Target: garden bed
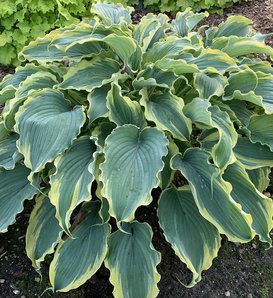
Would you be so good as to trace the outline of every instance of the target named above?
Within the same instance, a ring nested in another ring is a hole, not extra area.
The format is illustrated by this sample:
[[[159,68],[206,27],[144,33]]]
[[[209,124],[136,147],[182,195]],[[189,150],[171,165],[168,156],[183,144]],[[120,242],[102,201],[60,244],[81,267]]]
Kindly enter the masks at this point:
[[[180,262],[164,239],[161,231],[157,223],[153,221],[156,217],[155,207],[157,203],[158,192],[154,191],[155,200],[151,206],[140,208],[137,213],[137,220],[146,221],[152,225],[154,233],[153,243],[155,247],[162,255],[162,262],[158,268],[161,278],[159,285],[160,293],[159,297],[250,297],[271,297],[273,290],[273,250],[265,250],[265,246],[256,240],[246,245],[236,245],[228,242],[224,239],[218,258],[213,262],[213,266],[203,274],[203,279],[198,285],[191,289],[186,288],[181,284],[189,282],[190,274],[184,265]],[[31,264],[24,252],[25,232],[32,203],[28,203],[25,212],[18,216],[18,221],[14,226],[10,227],[9,232],[0,236],[0,297],[39,297],[49,285],[46,269],[42,267],[43,279],[32,269]],[[203,24],[217,25],[229,15],[242,14],[254,20],[256,30],[265,33],[273,32],[273,10],[269,0],[257,0],[246,2],[226,10],[224,16],[211,15]],[[42,297],[112,297],[112,287],[110,283],[108,270],[102,268],[82,287],[67,294],[53,294],[48,290]],[[0,79],[4,74],[12,72],[14,69],[1,69],[0,74]],[[135,16],[135,20],[147,12],[139,10]],[[267,42],[273,46],[273,37]]]

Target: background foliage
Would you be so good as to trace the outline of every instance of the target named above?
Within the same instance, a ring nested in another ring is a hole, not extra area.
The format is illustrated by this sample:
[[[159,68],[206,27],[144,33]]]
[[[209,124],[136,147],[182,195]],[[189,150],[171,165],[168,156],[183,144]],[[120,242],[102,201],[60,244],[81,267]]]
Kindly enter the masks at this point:
[[[92,1],[90,0],[37,0],[1,0],[0,17],[0,64],[8,65],[9,64],[18,64],[17,55],[24,45],[51,30],[54,28],[68,25],[77,22],[81,18],[90,15],[89,7]]]
[[[166,12],[179,11],[185,10],[186,8],[190,7],[195,10],[198,11],[203,9],[207,9],[207,10],[220,12],[223,8],[228,7],[236,3],[240,2],[240,0],[179,0],[175,1],[171,0],[142,0],[144,1],[129,0],[129,3],[129,4],[133,5],[137,2],[144,5],[145,8],[150,8]],[[122,1],[124,2],[128,2],[128,1],[124,0]]]

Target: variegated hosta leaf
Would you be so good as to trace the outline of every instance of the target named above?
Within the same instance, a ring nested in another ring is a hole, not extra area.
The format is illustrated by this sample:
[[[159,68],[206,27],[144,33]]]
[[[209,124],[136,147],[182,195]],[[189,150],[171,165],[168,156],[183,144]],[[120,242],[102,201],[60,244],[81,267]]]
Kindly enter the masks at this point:
[[[219,29],[218,29],[215,35],[215,37],[227,36],[225,37],[231,36],[235,36],[242,37],[247,36],[250,32],[251,34],[251,26],[254,22],[243,16],[230,16],[226,21],[219,25]]]
[[[233,149],[237,142],[238,135],[235,129],[231,120],[226,112],[222,112],[217,106],[213,106],[208,109],[211,113],[212,120],[213,122],[213,126],[217,128],[219,133],[219,141],[212,149],[212,156],[215,164],[222,170],[229,164],[233,163],[236,159],[235,154],[234,156]]]
[[[116,126],[113,122],[107,121],[109,122],[104,121],[106,122],[100,122],[95,128],[92,132],[92,138],[93,136],[96,140],[96,144],[101,148],[97,148],[99,149],[104,148],[106,138],[108,137]]]
[[[272,199],[268,198],[258,191],[249,179],[248,175],[244,168],[239,163],[235,163],[228,166],[223,176],[224,179],[232,184],[232,188],[231,195],[234,200],[240,204],[245,212],[251,214],[253,221],[252,226],[255,231],[259,236],[261,240],[270,244],[272,243],[269,233],[273,227],[273,203]]]
[[[270,150],[268,146],[262,145],[259,143],[253,143],[247,138],[239,137],[236,145],[234,149],[234,152],[237,159],[243,164],[246,169],[254,169],[263,167],[268,166],[273,167],[273,152],[271,151]]]
[[[114,60],[106,58],[107,59],[102,59],[94,59],[90,61],[83,61],[76,65],[72,67],[70,67],[67,73],[63,78],[63,82],[58,87],[62,89],[67,89],[84,90],[90,92],[94,89],[102,86],[114,80],[114,75],[121,76],[121,74],[118,74],[120,70],[120,65]]]
[[[18,150],[16,146],[16,142],[18,139],[18,135],[11,135],[7,137],[7,138],[0,141],[0,169],[3,168],[7,170],[11,170],[14,169],[16,162],[17,162],[23,157],[19,154]]]
[[[132,13],[134,9],[130,7],[125,8],[125,7],[119,4],[113,3],[103,3],[100,2],[98,3],[93,4],[91,11],[92,12],[101,17],[101,18],[105,24],[109,25],[114,24],[119,24],[123,22],[130,23],[131,23],[131,13]]]
[[[271,168],[269,167],[264,167],[262,168],[255,169],[251,170],[248,170],[247,173],[251,181],[254,185],[260,192],[264,192],[269,185],[270,183],[269,175],[271,171]]]
[[[144,53],[145,52],[150,48],[157,42],[165,36],[165,30],[167,26],[167,21],[170,19],[165,15],[159,14],[161,15],[155,16],[152,14],[148,14],[142,18],[140,22],[136,25],[133,35],[134,39],[138,42]]]
[[[26,78],[20,85],[17,90],[15,94],[16,97],[19,98],[26,97],[30,95],[33,91],[47,88],[51,88],[58,83],[58,81],[55,75],[47,71],[39,71],[35,73]]]
[[[85,219],[74,230],[71,237],[65,240],[61,240],[54,255],[53,260],[50,265],[49,275],[51,284],[54,291],[67,292],[72,289],[74,289],[85,283],[101,266],[107,254],[107,240],[110,233],[110,225],[107,223],[102,223],[102,220],[99,215],[100,205],[99,201],[93,201],[85,205]]]
[[[170,166],[170,164],[172,157],[178,153],[179,153],[179,149],[175,143],[171,140],[169,140],[168,151],[168,152],[167,156],[163,157],[164,167],[161,173],[160,174],[160,185],[161,189],[166,189],[170,185],[173,180],[175,172]]]
[[[61,61],[67,59],[79,61],[83,58],[95,56],[102,52],[103,48],[100,42],[97,38],[92,35],[94,28],[88,24],[80,23],[81,24],[71,26],[71,27],[60,28],[52,31],[48,34],[43,37],[29,43],[29,45],[25,46],[19,54],[19,59],[32,61],[36,60],[40,62],[46,62]],[[85,40],[88,38],[92,41],[83,47],[78,48],[73,42],[81,40]],[[67,49],[65,48],[69,45],[71,48]]]
[[[129,221],[133,219],[136,209],[141,205],[148,205],[151,201],[151,190],[159,184],[158,177],[159,172],[163,169],[163,164],[162,160],[163,156],[167,155],[167,150],[168,140],[161,131],[156,128],[147,127],[142,130],[132,125],[124,125],[124,126],[116,128],[106,140],[104,149],[105,161],[101,166],[101,180],[103,183],[102,196],[106,198],[109,202],[110,210],[110,215],[116,218],[118,222],[123,221]]]
[[[211,105],[209,101],[199,98],[194,98],[191,102],[184,106],[183,111],[185,115],[189,118],[197,125],[202,127],[213,126],[212,120],[211,118],[211,114],[208,109],[212,106]]]
[[[106,117],[108,114],[108,109],[106,105],[107,101],[107,95],[110,89],[111,88],[109,84],[98,88],[93,89],[92,92],[89,93],[88,98],[89,103],[88,116],[90,122],[94,122],[97,119],[101,117]]]
[[[191,42],[189,38],[179,38],[175,36],[168,36],[165,41],[161,41],[156,43],[149,49],[143,55],[143,60],[144,64],[149,63],[154,63],[165,58],[172,58],[182,51],[182,49],[193,49],[194,47]]]
[[[0,197],[0,232],[6,232],[9,225],[14,224],[15,220],[17,214],[23,211],[23,201],[32,199],[34,195],[38,192],[30,183],[27,178],[31,171],[21,164],[17,164],[13,170],[0,170],[0,190],[1,188]]]
[[[5,121],[0,121],[0,141],[1,141],[7,138],[9,134],[9,132],[6,128],[4,122]]]
[[[219,50],[213,49],[204,49],[199,56],[195,57],[189,54],[180,54],[181,58],[191,65],[195,65],[198,69],[202,71],[206,71],[217,72],[221,74],[224,74],[227,69],[234,67],[236,67],[236,61],[231,57],[224,52]]]
[[[27,230],[26,235],[26,251],[28,256],[32,262],[33,267],[39,270],[40,268],[40,264],[44,259],[46,255],[54,252],[54,248],[61,239],[61,229],[55,216],[56,211],[54,206],[50,204],[49,199],[43,195],[37,197],[35,206],[31,213]]]
[[[148,120],[154,122],[158,128],[168,131],[176,138],[182,141],[186,141],[189,140],[192,128],[190,119],[185,116],[183,112],[184,103],[183,99],[178,97],[167,91],[161,94],[154,93],[150,96],[145,88],[140,92],[142,96],[140,103],[145,109],[145,115]]]
[[[197,207],[192,194],[188,186],[186,186],[179,189],[171,188],[166,190],[162,193],[159,201],[158,210],[159,223],[164,232],[165,238],[169,242],[181,261],[185,263],[192,272],[193,276],[192,280],[188,287],[192,287],[201,280],[201,272],[211,267],[213,259],[217,256],[221,243],[221,238],[217,229],[201,215]]]
[[[229,116],[226,112],[221,111],[219,107],[215,105],[211,106],[209,102],[199,98],[194,99],[194,100],[184,107],[184,111],[187,116],[195,123],[200,126],[206,126],[218,129],[218,134],[216,139],[214,143],[211,143],[211,148],[205,148],[210,150],[214,161],[215,165],[217,165],[222,172],[225,169],[227,165],[234,162],[236,158],[233,152],[233,149],[237,142],[238,135]]]
[[[180,36],[183,37],[187,35],[197,24],[209,15],[207,12],[203,13],[195,13],[189,8],[188,8],[183,12],[179,12],[176,16],[175,21],[174,19],[172,23],[174,31]]]
[[[271,74],[267,74],[259,73],[257,74],[258,78],[258,82],[257,86],[255,90],[255,94],[259,97],[262,97],[261,102],[262,100],[262,106],[265,110],[266,113],[271,114],[273,113],[273,75]]]
[[[210,100],[212,96],[216,96],[220,97],[224,92],[224,88],[227,83],[227,78],[224,77],[218,74],[210,73],[196,73],[194,83],[196,88],[199,93],[199,97],[201,98]]]
[[[173,85],[175,81],[178,78],[173,71],[162,70],[156,67],[149,65],[147,68],[140,72],[139,73],[137,78],[133,81],[133,85],[136,90],[140,90],[145,87],[149,88],[157,86],[159,87],[168,88],[170,89]]]
[[[251,227],[252,221],[252,217],[244,212],[239,204],[234,201],[230,194],[232,190],[231,185],[222,179],[219,169],[213,165],[209,163],[209,154],[198,148],[191,148],[186,151],[183,156],[180,154],[176,155],[172,160],[172,168],[180,170],[181,172],[188,181],[197,206],[203,217],[216,226],[220,233],[226,234],[230,241],[239,242],[249,242],[255,235]]]
[[[269,147],[272,152],[273,150],[273,129],[272,131],[273,123],[273,114],[271,115],[254,115],[250,118],[250,122],[247,128],[250,132],[250,140],[255,143],[258,142]]]
[[[15,124],[15,115],[22,104],[27,98],[30,94],[37,90],[41,90],[47,88],[51,88],[58,83],[56,76],[49,72],[43,71],[39,71],[29,76],[23,81],[19,85],[15,93],[15,97],[6,102],[2,115],[5,122],[6,129],[12,130]]]
[[[155,267],[159,264],[161,258],[159,253],[153,248],[152,241],[152,231],[150,227],[147,223],[140,223],[136,221],[129,223],[122,223],[122,232],[120,229],[111,235],[108,242],[109,250],[105,263],[106,267],[110,270],[110,281],[114,287],[114,291],[113,293],[116,298],[122,297],[127,298],[135,297],[150,298],[154,298],[158,295],[159,291],[157,287],[160,277]]]
[[[61,227],[69,234],[70,218],[73,211],[78,205],[84,201],[91,200],[91,185],[94,179],[95,163],[96,153],[97,147],[94,142],[87,136],[83,136],[73,142],[72,146],[63,154],[55,159],[54,164],[56,171],[50,178],[51,189],[48,195],[52,204],[56,207],[56,216]]]
[[[243,56],[251,54],[265,54],[270,57],[273,58],[273,49],[269,46],[268,46],[263,42],[257,41],[251,38],[243,37],[232,36],[228,37],[223,36],[223,37],[216,38],[213,42],[211,46],[212,48],[219,49],[227,54],[232,57],[236,57]]]
[[[190,64],[186,61],[182,59],[178,59],[164,58],[164,59],[157,61],[155,64],[156,67],[166,71],[174,72],[173,73],[178,76],[185,74],[194,73],[200,72],[199,71],[198,67],[194,64]]]
[[[230,108],[235,114],[237,118],[237,121],[239,121],[241,126],[246,127],[248,126],[250,119],[254,112],[248,109],[247,108],[246,103],[242,101],[234,100],[232,100],[227,103]]]
[[[48,89],[45,90],[35,93],[27,99],[23,106],[21,106],[16,116],[16,124],[15,129],[19,134],[20,136],[17,144],[19,152],[23,154],[25,165],[30,168],[33,172],[38,172],[44,167],[46,163],[51,161],[59,154],[69,147],[78,134],[85,121],[85,116],[82,107],[78,106],[73,109],[72,110],[69,103],[61,92]]]
[[[140,105],[137,101],[133,101],[128,97],[122,95],[122,91],[120,86],[114,83],[113,83],[110,91],[107,96],[107,103],[106,105],[109,111],[109,119],[113,122],[120,126],[127,124],[132,124],[140,128],[144,128],[146,125],[146,121],[142,110]]]
[[[15,74],[8,75],[4,77],[4,78],[0,84],[0,104],[4,104],[7,100],[11,99],[14,97],[15,93],[19,86],[21,82],[25,80],[30,76],[40,71],[45,70],[45,68],[41,66],[36,66],[32,64],[27,64],[27,65],[23,67],[19,66],[20,67],[16,68]]]
[[[258,82],[258,78],[255,72],[248,68],[235,73],[231,73],[231,74],[228,80],[228,85],[225,89],[225,95],[223,99],[224,100],[230,100],[234,98],[239,99],[250,101],[249,96],[250,98],[255,97],[255,96],[253,92],[257,86]]]

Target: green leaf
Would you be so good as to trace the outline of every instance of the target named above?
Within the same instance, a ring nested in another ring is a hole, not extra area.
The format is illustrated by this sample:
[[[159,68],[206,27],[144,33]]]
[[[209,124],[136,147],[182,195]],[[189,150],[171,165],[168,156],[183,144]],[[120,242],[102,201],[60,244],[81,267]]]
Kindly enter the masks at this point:
[[[158,214],[160,226],[163,229],[166,240],[171,244],[176,254],[187,266],[193,273],[193,277],[191,282],[187,287],[192,287],[201,280],[201,272],[211,267],[213,259],[217,256],[221,243],[221,238],[218,230],[201,215],[197,207],[192,194],[188,186],[177,189],[173,187],[164,191],[161,195],[158,207]]]
[[[149,65],[144,70],[139,72],[138,76],[133,82],[133,87],[138,90],[140,90],[143,88],[148,87],[146,88],[154,87],[156,86],[170,89],[173,85],[175,81],[178,77],[176,75],[173,71],[162,70],[154,66]]]
[[[236,145],[234,149],[234,153],[235,153],[237,159],[243,164],[246,169],[254,169],[263,167],[268,166],[273,167],[273,153],[267,146],[259,144],[260,143],[253,143],[247,138],[239,137]]]
[[[265,110],[266,113],[271,114],[273,113],[273,75],[269,74],[266,74],[258,73],[258,82],[257,86],[255,90],[255,94],[260,97],[262,97],[263,98],[259,100],[262,102],[262,106]]]
[[[7,138],[9,134],[9,132],[6,128],[4,122],[5,121],[0,121],[0,141],[1,141]]]
[[[39,71],[29,76],[23,81],[20,84],[15,93],[15,97],[6,102],[5,107],[3,111],[3,118],[5,122],[6,129],[12,130],[15,124],[15,115],[22,104],[27,98],[30,94],[37,90],[41,90],[47,88],[51,88],[58,83],[56,76],[51,73],[43,71]]]
[[[265,167],[263,168],[259,168],[247,171],[249,177],[251,181],[254,185],[260,192],[264,192],[266,190],[270,183],[269,175],[271,171],[271,168],[269,167]]]
[[[5,76],[0,84],[0,104],[4,104],[7,100],[12,99],[14,96],[16,91],[21,83],[27,79],[30,76],[40,71],[44,70],[46,69],[40,66],[38,67],[32,64],[28,64],[27,66],[21,67],[16,68],[15,74],[12,74]]]
[[[26,166],[30,168],[34,172],[38,172],[44,167],[46,163],[51,161],[58,155],[68,148],[79,133],[85,121],[85,117],[82,107],[78,106],[72,110],[69,103],[61,92],[49,89],[45,89],[30,96],[22,107],[21,106],[16,116],[16,123],[15,130],[18,132],[20,136],[17,144],[19,152],[22,153],[25,159],[24,162]]]
[[[219,29],[218,29],[216,34],[215,37],[227,36],[236,36],[240,37],[247,36],[250,32],[251,34],[251,26],[254,22],[243,16],[229,16],[226,21],[219,25]]]
[[[114,80],[114,75],[118,75],[120,68],[119,64],[114,60],[106,58],[105,59],[97,58],[99,59],[94,59],[90,61],[82,61],[75,66],[69,68],[67,74],[63,76],[63,81],[58,87],[65,90],[67,89],[84,90],[90,92],[95,88],[97,88],[107,84]]]
[[[18,135],[11,135],[1,141],[0,142],[0,169],[1,167],[7,170],[11,170],[14,169],[16,162],[18,162],[22,157],[19,153],[17,148],[16,146],[16,142],[18,139]]]
[[[185,74],[192,73],[196,73],[199,71],[198,67],[194,64],[192,65],[190,64],[186,61],[182,59],[177,60],[169,58],[163,58],[163,59],[156,62],[155,65],[156,67],[166,71],[174,72],[176,74],[175,75],[179,76]]]
[[[218,74],[208,73],[197,73],[195,76],[194,83],[196,89],[197,89],[200,98],[207,99],[209,100],[214,96],[220,97],[224,92],[224,88],[227,83],[227,79],[224,77]]]
[[[230,100],[234,98],[237,99],[246,100],[250,101],[251,100],[247,98],[252,95],[252,98],[254,94],[253,92],[257,86],[258,82],[258,78],[255,72],[248,68],[247,69],[240,71],[236,73],[231,73],[231,74],[228,80],[228,85],[225,89],[225,95],[223,99],[224,100]]]
[[[192,8],[188,8],[183,12],[178,12],[175,19],[172,23],[174,31],[180,36],[183,37],[189,34],[196,25],[210,14],[206,13],[208,12],[202,13],[195,13],[190,9]]]
[[[151,190],[159,185],[158,176],[159,172],[163,169],[163,164],[162,160],[163,156],[167,155],[167,149],[168,141],[162,132],[155,128],[148,127],[141,130],[135,126],[131,125],[124,125],[124,126],[116,128],[106,140],[104,151],[105,157],[105,161],[101,166],[101,180],[103,183],[102,196],[106,198],[109,202],[110,209],[109,211],[110,215],[116,218],[118,222],[123,221],[129,221],[134,218],[134,214],[137,208],[141,205],[148,205],[151,201]],[[119,182],[122,181],[122,188]]]
[[[26,234],[26,251],[28,256],[32,262],[32,266],[36,269],[40,270],[40,264],[44,259],[46,255],[54,252],[54,248],[61,239],[61,229],[55,216],[56,211],[53,205],[51,205],[49,199],[43,195],[41,195],[36,198],[36,203],[32,211],[30,216],[29,223]]]
[[[227,165],[233,163],[236,159],[235,154],[234,156],[233,149],[237,142],[238,135],[235,129],[231,120],[226,112],[222,112],[217,106],[213,106],[208,109],[211,113],[212,120],[213,122],[213,126],[217,128],[219,133],[219,141],[212,149],[212,155],[214,162],[221,170],[225,169]]]
[[[203,50],[202,51],[200,55],[196,57],[189,55],[185,55],[185,57],[184,58],[181,54],[183,60],[183,57],[187,62],[188,63],[192,65],[195,65],[198,69],[202,71],[217,72],[221,74],[225,73],[227,69],[234,67],[236,67],[236,61],[228,55],[222,51],[208,48]]]
[[[183,111],[186,116],[187,117],[192,120],[195,124],[202,127],[213,126],[211,115],[210,111],[208,110],[211,105],[209,101],[199,98],[194,98],[191,102],[184,106]]]
[[[73,142],[72,146],[62,155],[57,157],[54,162],[54,164],[56,171],[50,178],[51,189],[48,196],[49,196],[51,203],[56,207],[56,216],[60,225],[68,235],[69,234],[70,220],[71,215],[75,208],[81,203],[85,201],[91,200],[91,185],[94,179],[95,164],[96,152],[97,148],[93,140],[92,140],[87,136],[83,136]]]
[[[109,111],[109,119],[113,122],[120,126],[127,124],[132,124],[140,128],[144,128],[146,125],[146,121],[142,110],[140,105],[137,101],[133,101],[128,97],[122,95],[122,91],[120,86],[114,83],[113,83],[110,91],[107,96],[107,103],[106,105]]]
[[[17,214],[23,211],[23,203],[25,200],[29,200],[33,198],[37,191],[30,183],[27,178],[30,173],[30,170],[18,163],[13,170],[0,170],[0,190],[1,188],[0,197],[0,232],[2,233],[7,231],[8,226],[14,223]]]
[[[153,298],[157,296],[159,292],[157,285],[160,279],[160,276],[157,271],[156,268],[160,261],[160,253],[153,248],[152,241],[152,231],[150,227],[147,223],[140,223],[135,221],[130,223],[122,223],[122,231],[118,230],[109,237],[109,251],[105,263],[106,267],[110,270],[110,281],[114,287],[114,296],[117,297],[131,298],[132,297]]]
[[[176,155],[172,160],[172,168],[180,170],[181,172],[188,181],[197,206],[202,216],[214,225],[219,231],[227,236],[230,241],[239,242],[249,242],[254,236],[254,232],[251,228],[252,221],[252,217],[244,212],[239,204],[234,201],[230,194],[232,190],[231,185],[222,179],[219,169],[208,162],[209,154],[198,148],[192,148],[185,151],[183,156],[180,154]]]
[[[175,36],[168,36],[165,41],[161,41],[156,43],[143,54],[143,58],[144,64],[153,63],[154,63],[165,58],[172,58],[174,57],[182,51],[182,49],[187,49],[187,48],[191,49],[194,48],[189,38],[179,38]]]
[[[153,47],[154,43],[158,42],[160,39],[164,38],[165,34],[166,25],[169,18],[165,15],[160,14],[159,16],[155,16],[151,14],[148,14],[141,19],[141,20],[135,27],[133,34],[134,39],[136,40],[142,49],[143,52],[145,52],[149,49]]]
[[[167,156],[163,157],[164,167],[161,173],[160,174],[160,182],[161,180],[160,186],[163,190],[164,189],[168,188],[174,178],[175,172],[170,166],[171,158],[179,152],[179,149],[175,143],[171,140],[169,140],[168,152]]]
[[[91,11],[101,17],[101,18],[107,25],[116,24],[121,24],[122,22],[131,23],[131,14],[134,10],[133,8],[129,7],[126,8],[120,4],[113,3],[109,3],[100,2],[93,4]]]
[[[97,200],[94,202],[90,202],[86,207],[87,213],[84,220],[73,232],[71,237],[60,242],[54,255],[53,261],[51,262],[49,272],[50,281],[54,291],[67,292],[78,287],[86,282],[101,266],[107,254],[107,239],[110,233],[110,226],[108,223],[102,224],[102,220],[99,216],[100,204]]]
[[[182,141],[187,141],[190,137],[192,127],[191,126],[191,121],[184,115],[183,111],[184,103],[183,99],[176,96],[171,93],[166,91],[161,94],[153,93],[155,94],[148,95],[146,90],[144,89],[140,92],[142,96],[140,104],[145,107],[145,115],[148,120],[154,122],[158,128],[168,131],[176,138]]]
[[[273,58],[273,49],[269,46],[267,46],[264,42],[260,42],[255,40],[251,38],[243,37],[232,36],[228,37],[223,36],[223,37],[216,38],[213,42],[211,46],[212,48],[219,49],[228,54],[229,56],[234,57],[238,57],[247,55],[252,54],[264,54],[272,58]]]
[[[104,86],[97,88],[93,89],[89,94],[87,100],[88,98],[89,105],[88,114],[87,114],[89,119],[91,123],[95,121],[95,120],[99,118],[108,116],[108,109],[106,105],[107,101],[107,95],[110,89],[110,85],[104,85]]]
[[[248,175],[244,168],[239,163],[235,163],[228,166],[223,176],[224,179],[232,184],[232,188],[231,195],[233,199],[241,205],[244,211],[252,216],[253,220],[252,226],[255,231],[260,237],[261,241],[269,243],[271,245],[272,241],[269,234],[273,227],[273,201],[269,198],[268,198],[258,191],[249,179]]]
[[[273,115],[254,115],[250,118],[250,122],[247,128],[250,132],[250,140],[254,143],[258,142],[262,144],[262,145],[266,145],[269,146],[270,150],[273,151],[273,129],[272,131],[273,123]]]

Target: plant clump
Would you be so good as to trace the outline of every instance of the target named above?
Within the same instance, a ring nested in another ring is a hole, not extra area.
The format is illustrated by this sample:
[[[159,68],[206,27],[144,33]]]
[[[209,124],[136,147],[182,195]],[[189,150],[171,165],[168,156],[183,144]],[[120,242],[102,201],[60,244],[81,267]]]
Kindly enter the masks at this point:
[[[95,19],[55,30],[31,43],[22,50],[19,57],[26,64],[17,68],[15,74],[6,76],[0,84],[0,104],[4,106],[0,120],[0,231],[5,232],[22,210],[24,201],[35,198],[35,205],[30,217],[26,238],[26,251],[34,266],[38,271],[46,255],[55,254],[48,270],[53,290],[66,292],[83,284],[104,264],[110,271],[110,278],[116,297],[156,297],[159,291],[157,285],[161,277],[156,268],[162,258],[152,245],[152,228],[146,223],[135,220],[135,212],[141,206],[150,204],[152,200],[151,190],[159,186],[162,191],[158,202],[157,217],[165,237],[181,261],[187,265],[193,276],[189,286],[193,286],[201,280],[202,271],[210,267],[221,246],[221,235],[225,235],[231,242],[249,243],[256,235],[271,247],[270,232],[273,226],[273,201],[263,194],[269,183],[268,176],[273,163],[273,70],[270,63],[259,58],[261,54],[273,59],[273,49],[264,43],[266,36],[254,31],[251,20],[241,16],[231,17],[217,27],[195,27],[208,15],[204,13],[195,14],[189,9],[177,15],[173,22],[164,14],[147,14],[136,26],[131,23],[131,9],[116,4],[100,2],[92,6]],[[174,178],[176,171],[183,175],[186,185],[177,188]],[[116,222],[116,231],[108,222]]]

